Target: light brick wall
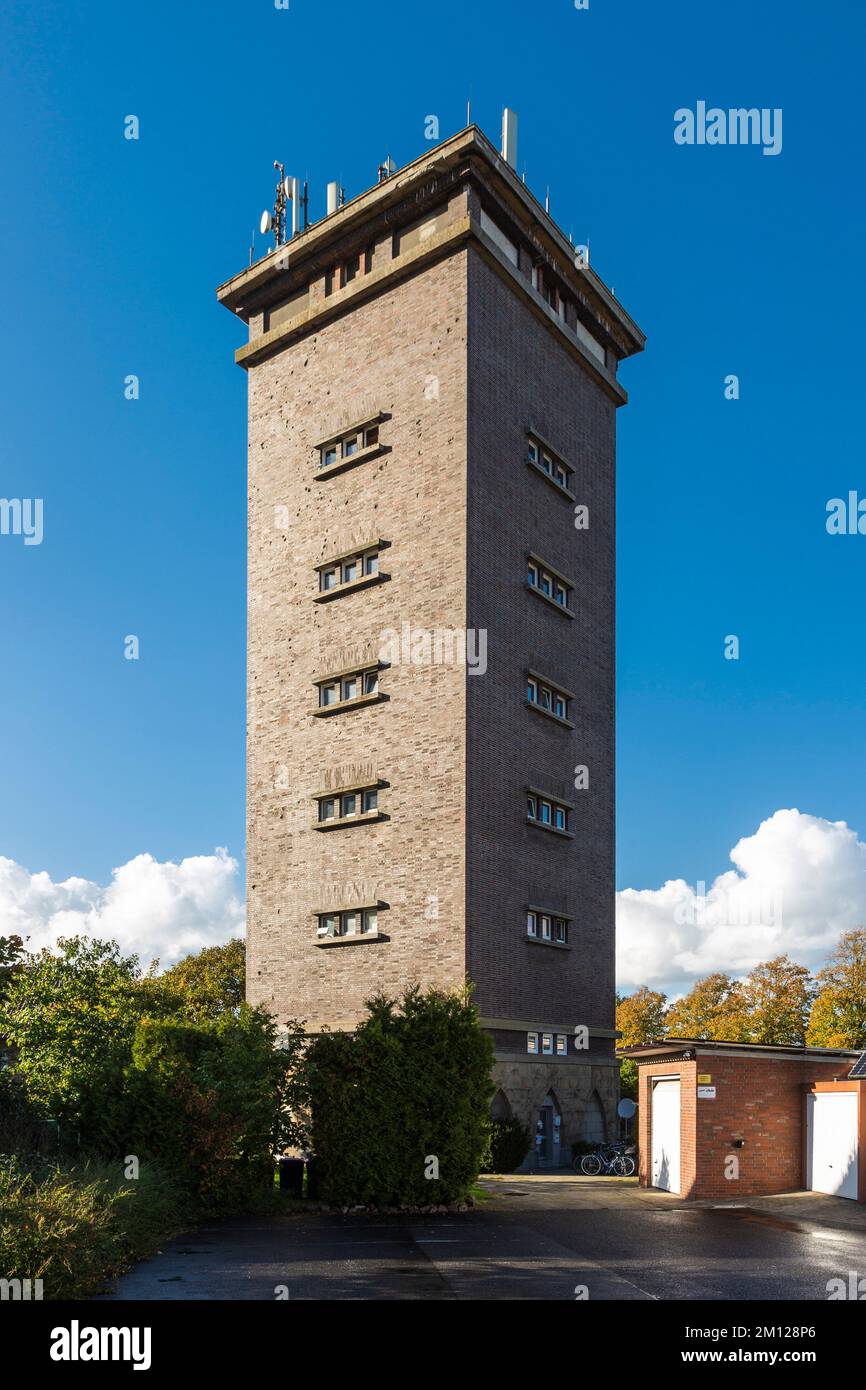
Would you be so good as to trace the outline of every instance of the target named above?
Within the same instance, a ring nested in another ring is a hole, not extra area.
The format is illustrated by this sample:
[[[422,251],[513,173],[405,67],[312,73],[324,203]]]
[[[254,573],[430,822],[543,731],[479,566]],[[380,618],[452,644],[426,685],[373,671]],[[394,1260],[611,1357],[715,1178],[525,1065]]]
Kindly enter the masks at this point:
[[[264,361],[249,372],[248,991],[250,1000],[317,1027],[359,1017],[373,992],[399,993],[412,979],[451,988],[464,979],[465,673],[461,666],[395,666],[381,674],[382,703],[318,720],[309,714],[317,699],[312,679],[327,670],[328,655],[365,642],[378,646],[383,632],[404,623],[433,628],[465,625],[466,555],[466,252],[462,250]],[[317,949],[312,911],[324,888],[357,880],[375,880],[390,907],[379,919],[386,941]],[[389,788],[380,793],[380,806],[390,820],[323,833],[314,830],[316,807],[309,795],[322,786],[327,768],[373,759]],[[390,452],[324,481],[316,481],[313,443],[327,432],[332,415],[369,399],[390,416],[380,428]],[[312,601],[317,579],[313,567],[349,531],[388,539],[381,563],[391,581],[320,605]],[[288,531],[274,526],[277,506],[288,507]],[[425,917],[428,895],[438,896],[438,919]],[[430,375],[439,379],[438,400],[424,393]],[[278,788],[280,767],[288,769],[289,789]]]

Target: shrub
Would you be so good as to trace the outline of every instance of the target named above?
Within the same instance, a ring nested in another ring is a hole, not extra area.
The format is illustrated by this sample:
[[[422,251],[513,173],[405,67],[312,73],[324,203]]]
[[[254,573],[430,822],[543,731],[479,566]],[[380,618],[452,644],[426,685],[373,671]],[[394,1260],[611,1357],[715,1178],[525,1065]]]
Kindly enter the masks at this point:
[[[531,1147],[531,1135],[529,1129],[513,1117],[492,1120],[489,1125],[488,1151],[485,1157],[483,1171],[499,1174],[513,1172],[521,1166]]]
[[[242,1005],[237,1017],[228,1013],[199,1023],[144,1019],[137,1028],[132,1049],[132,1064],[126,1076],[129,1095],[135,1098],[134,1149],[173,1174],[194,1197],[211,1209],[238,1205],[272,1180],[274,1151],[303,1138],[291,1113],[291,1090],[296,1058],[296,1047],[277,1048],[274,1025],[266,1014]],[[291,1039],[300,1046],[300,1034],[295,1030]]]
[[[120,1160],[129,1154],[157,1164],[201,1207],[242,1206],[271,1176],[273,1151],[304,1139],[297,1120],[302,1107],[298,1059],[303,1042],[300,1027],[289,1023],[278,1048],[274,1021],[264,1012],[236,1003],[238,947],[210,953],[202,966],[203,984],[191,967],[182,975],[183,987],[160,976],[142,979],[136,957],[122,957],[116,944],[74,939],[60,941],[57,954],[42,950],[17,969],[0,996],[0,1029],[15,1049],[14,1069],[0,1075],[0,1136],[8,1135],[8,1149],[18,1153]]]
[[[480,1170],[487,1143],[488,1105],[493,1088],[490,1078],[492,1045],[480,1026],[468,993],[450,994],[413,987],[398,1004],[379,996],[367,1004],[367,1016],[354,1035],[320,1035],[309,1048],[310,1113],[318,1192],[324,1201],[345,1205],[430,1205],[462,1200]]]
[[[0,1154],[36,1154],[42,1149],[44,1141],[39,1119],[28,1101],[23,1080],[10,1069],[0,1070]]]
[[[106,1278],[118,1275],[131,1262],[154,1252],[161,1241],[184,1225],[181,1198],[172,1182],[153,1168],[142,1167],[137,1181],[124,1181],[118,1165],[87,1164],[69,1169],[54,1164],[31,1168],[8,1156],[0,1162],[0,1277],[11,1279],[43,1279],[45,1299],[79,1298],[93,1292]]]

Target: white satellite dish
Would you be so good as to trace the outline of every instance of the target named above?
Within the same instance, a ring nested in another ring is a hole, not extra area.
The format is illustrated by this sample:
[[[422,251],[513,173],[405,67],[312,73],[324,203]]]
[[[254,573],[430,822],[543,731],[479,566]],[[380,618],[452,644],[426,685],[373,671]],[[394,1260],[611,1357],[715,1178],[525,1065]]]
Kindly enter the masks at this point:
[[[287,176],[283,181],[283,191],[287,200],[292,200],[293,192],[293,179]]]
[[[260,234],[265,235],[271,231],[273,224],[272,214],[267,210],[262,213],[260,221]]]

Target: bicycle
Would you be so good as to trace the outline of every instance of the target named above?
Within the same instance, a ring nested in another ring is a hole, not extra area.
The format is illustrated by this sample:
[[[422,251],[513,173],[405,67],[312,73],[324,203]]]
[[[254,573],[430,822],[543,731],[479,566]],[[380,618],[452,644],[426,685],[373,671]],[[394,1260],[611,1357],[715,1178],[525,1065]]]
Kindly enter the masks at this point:
[[[614,1176],[625,1177],[632,1176],[635,1171],[635,1160],[627,1150],[624,1143],[599,1145],[595,1152],[574,1158],[573,1165],[576,1170],[587,1176]]]

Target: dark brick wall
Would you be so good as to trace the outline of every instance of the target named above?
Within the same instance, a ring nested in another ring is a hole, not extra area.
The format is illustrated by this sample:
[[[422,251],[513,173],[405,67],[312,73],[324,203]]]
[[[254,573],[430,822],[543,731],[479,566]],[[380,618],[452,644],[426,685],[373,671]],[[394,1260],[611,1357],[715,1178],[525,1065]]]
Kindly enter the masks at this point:
[[[612,1027],[614,1022],[614,665],[615,406],[610,399],[472,247],[468,267],[468,626],[488,629],[487,676],[467,678],[467,960],[482,1015]],[[575,530],[573,504],[526,465],[526,429],[531,422],[575,469],[574,492],[590,510],[590,530]],[[525,589],[526,551],[533,550],[576,582],[572,621]],[[530,782],[577,803],[570,822],[576,838],[568,841],[525,824],[525,788]],[[574,692],[572,732],[530,709],[525,702],[525,668],[535,668]],[[570,951],[547,949],[525,941],[525,907],[536,900],[571,912]],[[589,766],[589,791],[574,791],[574,767]]]

